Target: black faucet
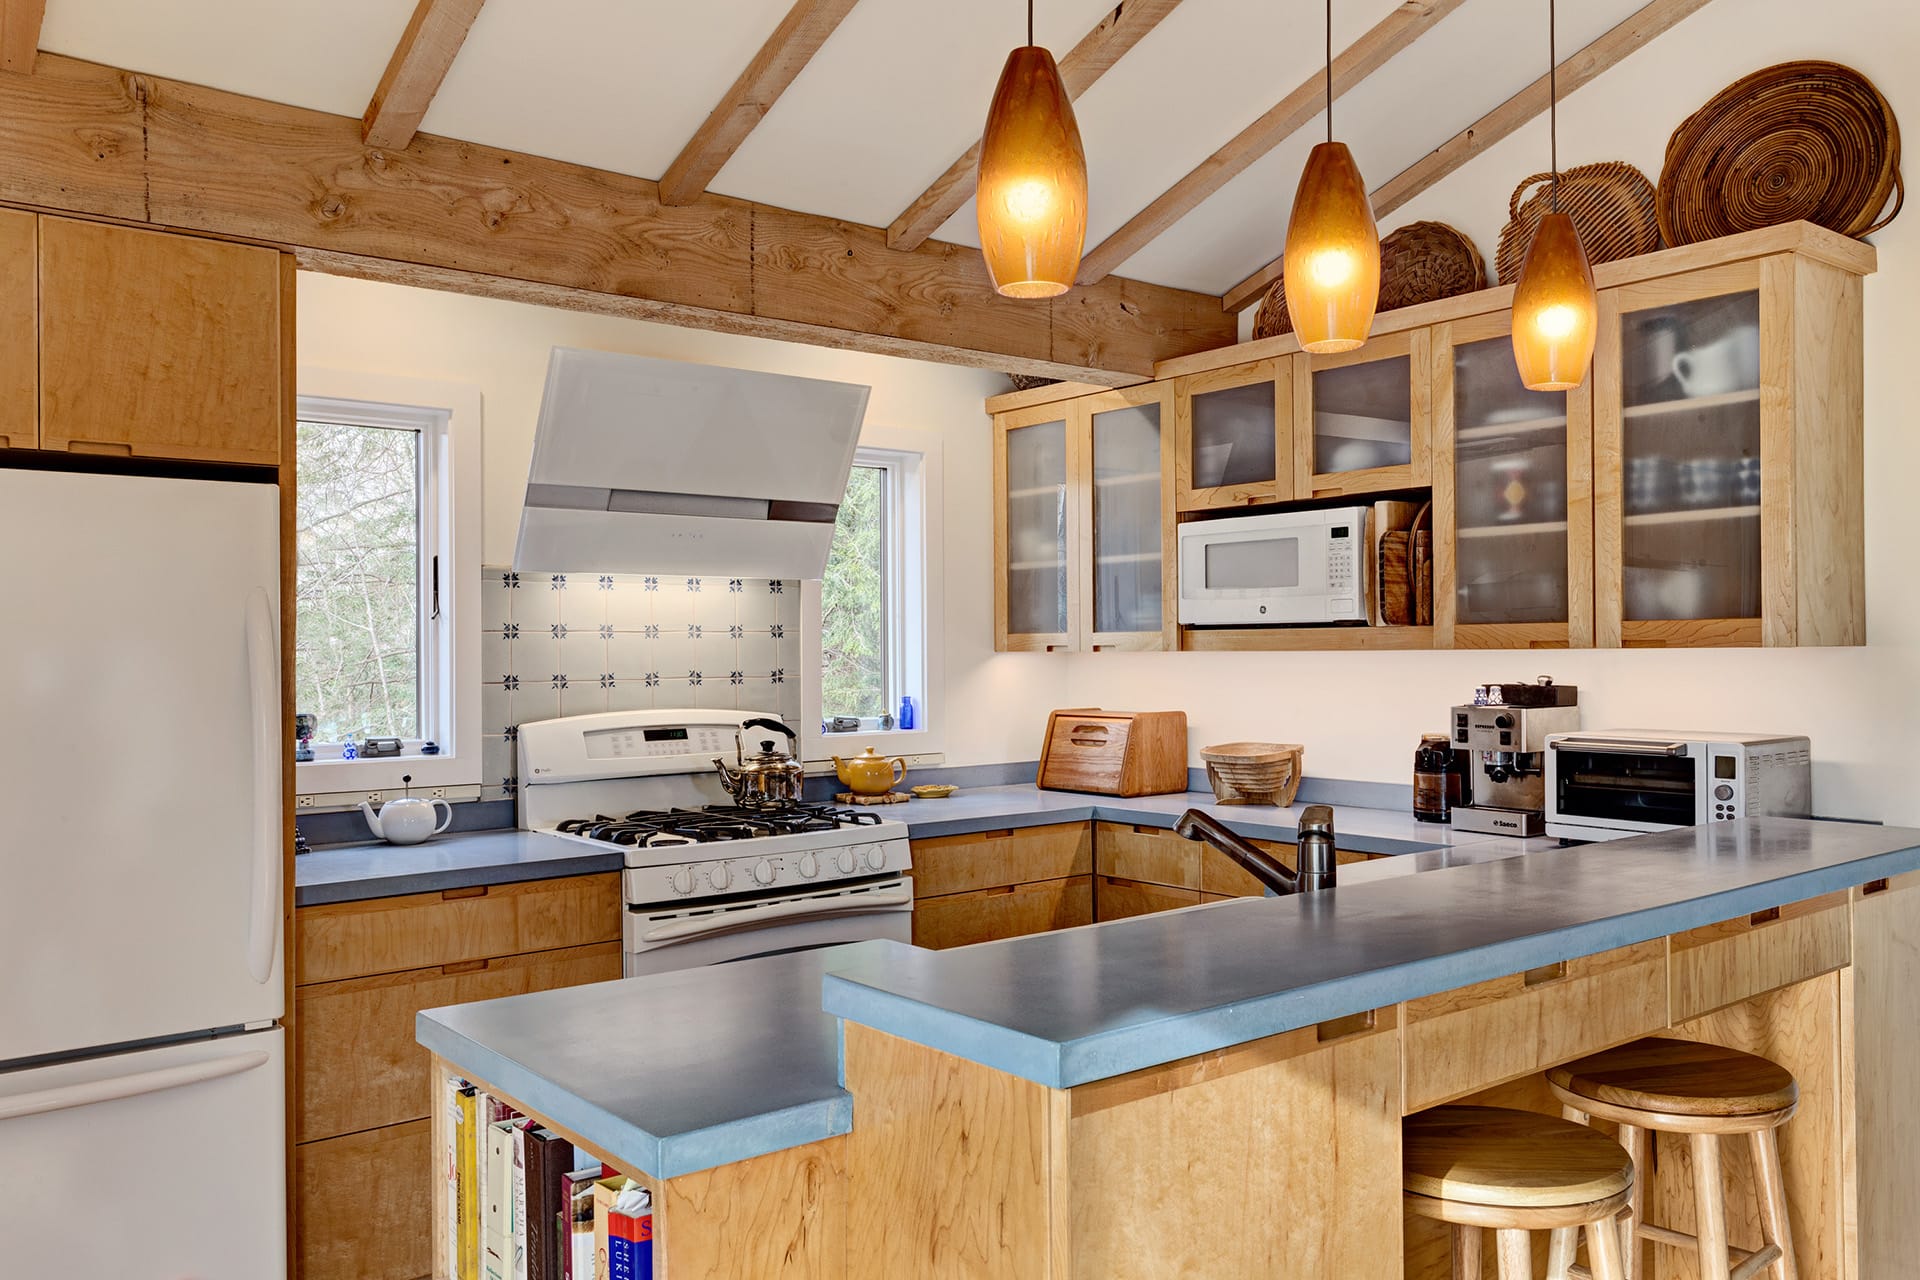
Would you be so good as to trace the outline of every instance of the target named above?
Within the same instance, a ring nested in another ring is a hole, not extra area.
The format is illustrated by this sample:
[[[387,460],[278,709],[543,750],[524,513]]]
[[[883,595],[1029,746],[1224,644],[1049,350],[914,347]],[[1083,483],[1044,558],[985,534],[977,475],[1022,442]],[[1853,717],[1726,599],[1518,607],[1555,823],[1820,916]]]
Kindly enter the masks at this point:
[[[1312,893],[1335,887],[1337,878],[1333,813],[1329,806],[1313,805],[1302,811],[1296,838],[1298,872],[1293,871],[1269,854],[1240,837],[1203,811],[1189,808],[1174,825],[1175,832],[1188,840],[1204,841],[1242,867],[1277,895]]]

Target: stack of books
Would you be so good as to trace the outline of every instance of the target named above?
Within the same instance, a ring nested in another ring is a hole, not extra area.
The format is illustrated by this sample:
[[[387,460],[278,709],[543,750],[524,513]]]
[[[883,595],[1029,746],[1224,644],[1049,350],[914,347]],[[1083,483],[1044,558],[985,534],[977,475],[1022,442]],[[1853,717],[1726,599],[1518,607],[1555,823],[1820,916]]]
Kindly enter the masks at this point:
[[[449,1138],[443,1158],[448,1194],[448,1220],[442,1225],[455,1280],[651,1280],[652,1213],[648,1190],[574,1148],[572,1144],[463,1080],[448,1080]]]

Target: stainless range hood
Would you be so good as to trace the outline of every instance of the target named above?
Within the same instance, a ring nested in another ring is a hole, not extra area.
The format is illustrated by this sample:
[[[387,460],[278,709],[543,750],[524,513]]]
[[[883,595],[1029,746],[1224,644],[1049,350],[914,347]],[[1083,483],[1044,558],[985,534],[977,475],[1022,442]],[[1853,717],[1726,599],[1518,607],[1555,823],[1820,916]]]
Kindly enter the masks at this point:
[[[817,578],[823,574],[871,388],[866,386],[579,349],[555,348],[551,355],[514,561],[515,569],[669,573],[736,577]]]

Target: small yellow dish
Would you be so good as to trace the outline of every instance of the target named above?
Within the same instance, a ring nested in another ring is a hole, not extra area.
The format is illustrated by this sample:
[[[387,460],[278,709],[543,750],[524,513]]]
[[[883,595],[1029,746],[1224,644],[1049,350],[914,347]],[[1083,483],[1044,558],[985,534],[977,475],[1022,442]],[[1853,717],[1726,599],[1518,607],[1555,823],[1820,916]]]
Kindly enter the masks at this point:
[[[920,799],[939,799],[951,797],[957,790],[956,786],[948,784],[924,784],[915,786],[910,789],[913,796]]]

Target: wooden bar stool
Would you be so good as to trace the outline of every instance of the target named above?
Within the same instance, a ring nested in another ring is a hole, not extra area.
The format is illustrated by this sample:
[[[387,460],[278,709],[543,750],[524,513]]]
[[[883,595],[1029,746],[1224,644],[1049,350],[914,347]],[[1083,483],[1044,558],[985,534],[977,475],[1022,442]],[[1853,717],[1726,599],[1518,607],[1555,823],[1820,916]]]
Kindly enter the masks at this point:
[[[1530,1231],[1586,1231],[1594,1280],[1625,1280],[1616,1218],[1628,1203],[1634,1178],[1632,1163],[1617,1143],[1580,1124],[1530,1112],[1475,1106],[1445,1106],[1412,1115],[1403,1120],[1403,1184],[1406,1207],[1415,1214],[1451,1224],[1454,1280],[1480,1280],[1482,1229],[1495,1231],[1499,1280],[1533,1280]]]
[[[1775,1130],[1797,1110],[1797,1085],[1791,1073],[1766,1058],[1719,1046],[1665,1038],[1647,1038],[1551,1070],[1545,1075],[1570,1120],[1603,1119],[1620,1124],[1620,1142],[1632,1158],[1637,1175],[1645,1171],[1653,1130],[1687,1135],[1691,1145],[1698,1232],[1690,1234],[1645,1222],[1638,1176],[1623,1229],[1629,1275],[1638,1270],[1636,1238],[1697,1250],[1701,1280],[1746,1280],[1770,1267],[1774,1280],[1798,1280]],[[1749,1138],[1759,1197],[1762,1248],[1750,1251],[1729,1246],[1720,1139],[1743,1134]],[[1555,1237],[1553,1257],[1570,1259],[1573,1246],[1566,1232]]]

